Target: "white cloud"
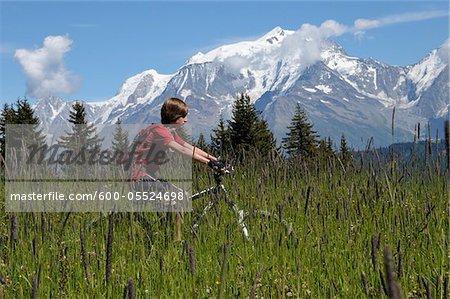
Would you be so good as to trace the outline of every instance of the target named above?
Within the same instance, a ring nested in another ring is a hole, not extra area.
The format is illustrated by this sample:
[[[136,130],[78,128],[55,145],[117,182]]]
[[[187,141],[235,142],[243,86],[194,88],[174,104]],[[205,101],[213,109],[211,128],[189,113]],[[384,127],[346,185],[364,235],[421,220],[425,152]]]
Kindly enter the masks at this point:
[[[284,39],[280,49],[284,57],[289,56],[297,59],[301,68],[305,68],[310,65],[320,60],[320,54],[324,48],[328,48],[329,44],[328,38],[337,37],[345,34],[352,33],[357,39],[361,39],[365,37],[366,30],[368,30],[398,23],[413,22],[442,17],[449,16],[448,11],[426,11],[424,12],[414,12],[388,16],[377,19],[356,19],[353,26],[348,26],[341,24],[334,20],[328,20],[324,22],[319,26],[308,24],[303,24],[298,31]],[[441,48],[442,57],[448,59],[449,42],[447,41]]]
[[[73,41],[67,36],[47,36],[44,40],[43,47],[31,50],[25,49],[17,49],[15,52],[15,57],[21,65],[27,77],[27,94],[37,98],[41,98],[58,93],[64,93],[68,94],[74,92],[79,86],[80,82],[80,78],[67,70],[64,65],[64,55],[70,51]]]
[[[342,24],[334,20],[326,20],[321,25],[304,24],[295,32],[285,37],[279,46],[272,49],[270,55],[273,59],[267,59],[267,52],[258,48],[254,49],[248,49],[244,52],[237,52],[230,56],[226,53],[228,57],[222,61],[224,55],[220,54],[217,63],[225,65],[227,71],[238,74],[246,66],[251,65],[256,70],[265,70],[272,60],[279,61],[289,59],[293,64],[297,63],[299,72],[304,69],[320,60],[322,51],[330,47],[330,38],[337,37],[346,34],[352,34],[357,39],[374,39],[375,37],[367,35],[367,31],[392,24],[398,23],[413,22],[442,17],[448,17],[449,13],[445,11],[433,10],[435,11],[413,12],[387,16],[376,19],[356,19],[353,24],[347,25]],[[262,37],[243,37],[230,40],[222,40],[229,44],[259,39]],[[190,61],[208,61],[208,56],[200,53],[192,57]],[[225,45],[223,51],[228,51]],[[205,53],[210,49],[204,49]]]
[[[395,15],[388,16],[377,19],[358,19],[354,21],[354,26],[352,30],[356,33],[360,34],[362,30],[372,29],[381,27],[393,24],[402,23],[421,21],[436,18],[449,16],[449,11],[433,10],[435,11],[412,12]]]
[[[223,63],[228,69],[227,70],[233,73],[239,73],[239,72],[242,68],[246,66],[250,63],[247,59],[243,57],[238,55],[234,55],[224,60]]]
[[[325,37],[338,36],[343,34],[347,32],[348,31],[348,27],[337,22],[333,20],[327,20],[321,24],[320,29]]]
[[[327,38],[339,36],[349,31],[348,27],[333,20],[327,20],[319,26],[308,24],[303,24],[298,31],[284,39],[281,48],[281,55],[285,57],[290,57],[298,61],[300,68],[303,69],[319,60],[322,49],[328,45]]]
[[[438,50],[437,55],[438,53],[439,57],[443,62],[448,63],[449,63],[450,57],[450,38],[448,38],[441,46]]]
[[[359,31],[365,29],[369,29],[373,28],[380,27],[380,21],[378,20],[360,19],[358,19],[354,21],[354,29]]]

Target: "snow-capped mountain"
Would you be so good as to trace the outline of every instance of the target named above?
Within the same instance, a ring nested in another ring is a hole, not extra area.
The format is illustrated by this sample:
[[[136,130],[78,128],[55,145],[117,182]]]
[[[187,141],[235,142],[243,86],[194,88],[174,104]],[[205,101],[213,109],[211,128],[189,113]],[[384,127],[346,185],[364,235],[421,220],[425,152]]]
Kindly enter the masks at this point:
[[[101,117],[96,119],[96,122],[107,123],[115,123],[120,118],[126,118],[126,112],[134,109],[154,98],[161,94],[172,76],[159,74],[156,70],[149,70],[132,77],[126,80],[126,81],[121,87],[116,96],[105,102],[96,104],[102,109]]]
[[[449,63],[448,43],[446,48],[444,44],[444,46],[433,51],[419,63],[408,68],[407,76],[412,81],[414,88],[414,96],[413,100],[418,110],[418,114],[427,118],[433,118],[448,117],[449,97]]]
[[[70,123],[68,123],[69,113],[72,106],[76,101],[67,102],[56,96],[52,96],[40,100],[34,107],[35,114],[39,117],[40,121],[49,141],[56,140],[56,138],[66,131],[70,131]],[[85,108],[87,119],[92,120],[97,119],[103,110],[103,106],[92,104],[86,104]]]
[[[321,137],[331,137],[338,141],[343,133],[354,146],[362,146],[372,136],[377,145],[385,145],[395,141],[411,141],[413,137],[415,124],[432,120],[435,124],[448,117],[449,93],[448,40],[441,48],[434,50],[418,64],[405,67],[387,65],[373,59],[365,59],[349,56],[339,44],[328,41],[317,41],[277,27],[258,39],[222,46],[207,53],[199,53],[188,59],[175,74],[163,75],[154,70],[145,71],[126,80],[115,96],[103,103],[85,103],[89,119],[98,124],[114,124],[119,118],[126,124],[158,122],[161,103],[169,97],[182,97],[190,107],[189,121],[193,129],[193,136],[203,133],[208,137],[211,129],[215,127],[221,114],[226,118],[230,118],[233,101],[242,92],[248,93],[279,140],[285,136],[287,126],[292,118],[297,102],[305,109]],[[51,128],[66,122],[71,104],[53,96],[39,101],[36,106],[36,112],[46,127]],[[396,107],[394,140],[391,134],[391,120],[394,107]]]

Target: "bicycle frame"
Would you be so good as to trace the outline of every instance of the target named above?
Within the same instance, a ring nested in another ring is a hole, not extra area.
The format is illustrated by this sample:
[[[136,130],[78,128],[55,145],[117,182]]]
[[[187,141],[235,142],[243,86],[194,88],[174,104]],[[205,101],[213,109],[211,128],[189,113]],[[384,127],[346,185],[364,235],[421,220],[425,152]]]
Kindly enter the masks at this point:
[[[219,170],[214,173],[214,178],[217,186],[210,187],[196,193],[191,196],[191,200],[193,201],[207,194],[213,193],[214,194],[219,194],[221,191],[224,200],[227,204],[238,217],[238,223],[242,230],[245,240],[249,240],[249,234],[246,223],[244,221],[244,211],[239,209],[233,201],[228,199],[227,195],[227,191],[225,187],[222,182],[222,175],[231,171],[225,169],[223,170]],[[204,207],[200,216],[200,221],[205,215],[218,201],[209,201],[205,207]],[[194,229],[198,229],[199,223],[194,223]]]

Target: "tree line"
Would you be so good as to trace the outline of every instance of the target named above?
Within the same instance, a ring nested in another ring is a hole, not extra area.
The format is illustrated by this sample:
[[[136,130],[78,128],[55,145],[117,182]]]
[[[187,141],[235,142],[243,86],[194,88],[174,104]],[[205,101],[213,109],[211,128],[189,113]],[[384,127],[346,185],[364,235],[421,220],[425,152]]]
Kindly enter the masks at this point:
[[[286,137],[283,138],[279,147],[278,147],[275,139],[266,122],[262,117],[260,112],[251,101],[249,96],[245,94],[241,94],[239,98],[234,102],[231,120],[225,121],[221,115],[217,127],[212,130],[211,138],[211,143],[207,144],[203,135],[200,135],[196,144],[198,147],[209,150],[220,156],[233,156],[239,158],[250,150],[264,157],[274,154],[289,158],[298,158],[302,159],[338,157],[346,165],[350,164],[353,159],[350,148],[348,145],[344,134],[342,134],[339,150],[336,150],[330,137],[321,139],[315,130],[305,110],[297,103],[294,115],[287,129]]]
[[[353,159],[351,151],[343,134],[341,138],[339,150],[336,150],[330,137],[321,139],[315,130],[304,109],[297,103],[294,115],[287,129],[286,137],[282,138],[281,145],[277,147],[277,142],[269,128],[267,122],[256,108],[248,95],[243,93],[234,101],[231,119],[226,121],[221,114],[218,124],[212,131],[210,138],[211,142],[207,143],[202,133],[194,143],[198,147],[210,151],[222,157],[232,156],[239,160],[250,152],[255,153],[263,157],[268,157],[272,155],[279,155],[290,159],[295,158],[308,159],[316,157],[338,157],[347,166]],[[72,126],[72,130],[58,140],[58,145],[64,148],[84,147],[92,151],[99,150],[102,139],[98,137],[94,124],[88,122],[83,103],[77,102],[71,106],[68,121]],[[6,124],[29,124],[33,125],[28,137],[35,142],[44,143],[46,138],[39,127],[40,122],[27,99],[19,99],[16,103],[11,105],[5,104],[0,114],[0,153],[4,159],[5,153],[6,131]],[[120,118],[116,124],[112,142],[112,150],[118,152],[125,152],[129,145],[128,134],[122,128]]]

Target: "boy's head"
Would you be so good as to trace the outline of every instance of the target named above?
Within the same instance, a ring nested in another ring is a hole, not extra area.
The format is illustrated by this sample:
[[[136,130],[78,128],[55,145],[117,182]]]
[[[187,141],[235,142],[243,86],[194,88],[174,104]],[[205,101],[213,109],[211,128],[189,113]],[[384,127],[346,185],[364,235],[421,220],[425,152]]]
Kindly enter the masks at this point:
[[[161,111],[161,123],[164,124],[174,124],[179,118],[183,118],[187,116],[188,112],[188,108],[184,101],[181,100],[177,98],[168,98],[170,99],[166,100],[162,106]]]

